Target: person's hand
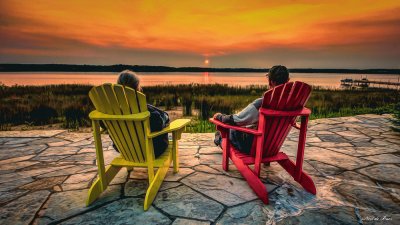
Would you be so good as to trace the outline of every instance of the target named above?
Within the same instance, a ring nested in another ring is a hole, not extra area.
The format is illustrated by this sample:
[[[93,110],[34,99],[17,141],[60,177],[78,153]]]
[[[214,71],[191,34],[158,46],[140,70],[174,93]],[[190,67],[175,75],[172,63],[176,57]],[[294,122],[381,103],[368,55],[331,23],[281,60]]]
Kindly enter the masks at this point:
[[[213,117],[213,119],[217,119],[218,116],[222,114],[218,112],[219,113],[215,113]]]

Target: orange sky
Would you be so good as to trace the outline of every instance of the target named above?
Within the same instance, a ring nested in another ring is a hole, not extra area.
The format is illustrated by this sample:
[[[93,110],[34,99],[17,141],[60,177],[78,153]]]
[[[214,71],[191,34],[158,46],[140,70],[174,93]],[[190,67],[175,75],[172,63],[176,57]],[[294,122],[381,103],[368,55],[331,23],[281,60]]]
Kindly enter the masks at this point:
[[[290,67],[368,68],[373,67],[400,68],[400,1],[350,0],[321,1],[303,0],[305,1],[284,0],[274,3],[270,1],[238,1],[232,0],[196,1],[192,0],[178,1],[133,1],[43,0],[22,1],[18,0],[0,0],[0,62],[42,63],[137,64],[183,66],[202,66],[205,57],[209,58],[212,67],[268,67],[273,64],[284,64]]]

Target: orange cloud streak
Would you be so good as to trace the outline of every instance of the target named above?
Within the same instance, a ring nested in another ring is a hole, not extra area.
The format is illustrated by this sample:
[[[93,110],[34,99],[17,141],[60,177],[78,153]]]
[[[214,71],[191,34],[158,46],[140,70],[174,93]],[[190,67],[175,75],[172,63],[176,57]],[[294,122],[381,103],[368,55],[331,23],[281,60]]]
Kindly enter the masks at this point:
[[[288,46],[294,48],[322,48],[326,46],[355,44],[370,41],[376,43],[399,37],[400,4],[398,0],[377,1],[373,0],[301,1],[282,1],[273,3],[265,1],[234,1],[230,0],[210,1],[143,1],[126,1],[122,0],[106,1],[93,1],[48,0],[28,1],[6,0],[0,3],[2,12],[0,26],[3,41],[12,42],[13,36],[34,44],[38,49],[25,49],[25,54],[37,54],[38,52],[60,54],[64,51],[67,55],[68,47],[76,43],[104,48],[141,49],[196,53],[203,55],[220,55],[245,51],[254,51],[273,47]],[[1,45],[0,52],[12,52],[12,46]],[[20,49],[15,49],[16,52],[24,52]]]

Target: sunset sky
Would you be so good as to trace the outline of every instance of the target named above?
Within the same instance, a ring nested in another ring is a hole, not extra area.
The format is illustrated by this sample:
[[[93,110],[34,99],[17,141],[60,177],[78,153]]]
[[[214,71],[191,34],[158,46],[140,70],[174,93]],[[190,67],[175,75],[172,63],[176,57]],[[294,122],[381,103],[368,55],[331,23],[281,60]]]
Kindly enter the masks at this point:
[[[274,1],[232,0],[196,1],[192,0],[178,1],[137,1],[115,0],[111,1],[77,0],[0,0],[0,63],[43,63],[160,65],[173,66],[204,66],[205,59],[209,59],[209,67],[247,67],[264,68],[276,64],[282,64],[292,68],[400,68],[400,0],[350,0],[304,1],[288,0]]]

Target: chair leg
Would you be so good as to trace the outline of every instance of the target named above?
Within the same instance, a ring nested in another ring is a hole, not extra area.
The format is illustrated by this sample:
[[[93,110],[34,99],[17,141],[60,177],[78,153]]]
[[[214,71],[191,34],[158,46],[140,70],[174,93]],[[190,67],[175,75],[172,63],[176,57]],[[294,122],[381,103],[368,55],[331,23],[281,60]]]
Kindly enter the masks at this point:
[[[242,160],[236,157],[235,153],[231,153],[231,158],[233,162],[239,171],[246,180],[249,185],[264,204],[268,204],[269,202],[268,197],[268,193],[265,186],[261,181],[259,177],[255,175],[253,171],[246,165],[244,164]]]
[[[295,179],[304,189],[312,194],[316,195],[316,188],[314,183],[312,179],[308,174],[301,170],[300,173],[300,177],[301,178],[297,179],[296,178],[295,170],[296,166],[293,161],[289,160],[291,159],[288,159],[279,161],[278,162],[291,176],[295,178]]]
[[[162,167],[159,168],[156,173],[154,177],[147,190],[144,202],[144,210],[147,211],[151,205],[154,200],[163,181],[167,173],[172,160],[172,153],[170,153],[168,157],[165,161]]]
[[[86,201],[86,206],[88,206],[96,200],[100,195],[103,191],[105,191],[108,185],[119,171],[120,171],[121,167],[118,167],[110,165],[105,169],[105,175],[103,179],[100,175],[95,181],[94,181],[88,193],[88,197]]]
[[[222,146],[223,156],[222,163],[222,167],[224,171],[228,171],[229,169],[229,163],[230,147],[229,138],[225,131],[225,135],[221,131],[222,135]]]
[[[179,171],[179,165],[178,148],[178,142],[175,136],[176,135],[174,135],[172,143],[172,154],[173,168],[173,172],[176,173]]]

